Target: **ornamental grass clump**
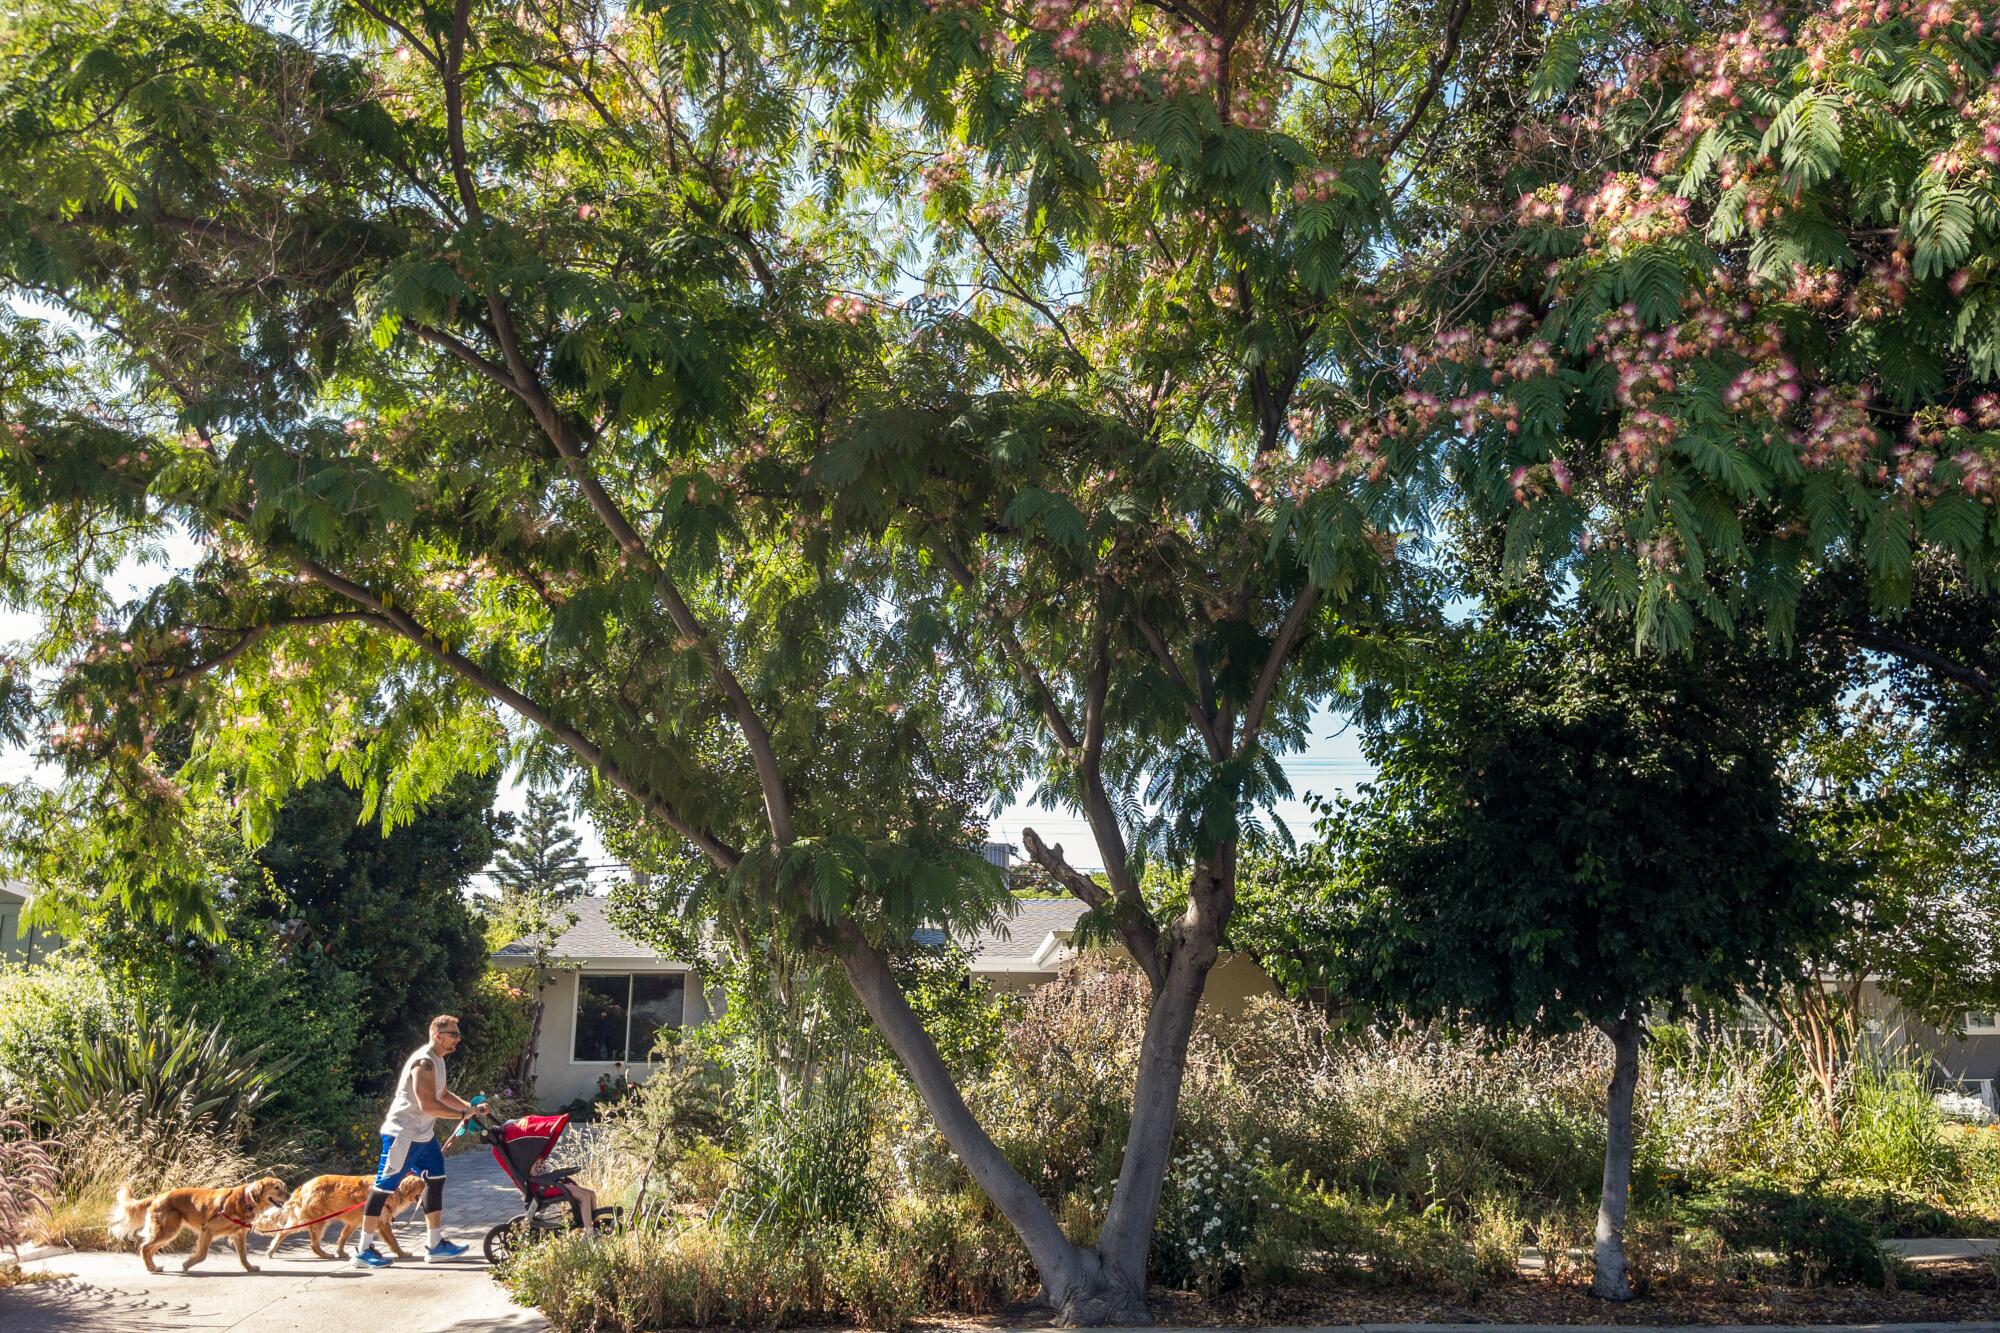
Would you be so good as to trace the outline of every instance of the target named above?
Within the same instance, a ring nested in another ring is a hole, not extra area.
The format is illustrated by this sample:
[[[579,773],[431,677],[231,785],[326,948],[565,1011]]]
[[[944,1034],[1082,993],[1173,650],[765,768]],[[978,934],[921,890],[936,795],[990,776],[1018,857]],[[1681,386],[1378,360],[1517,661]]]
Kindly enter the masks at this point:
[[[1842,1175],[1923,1197],[1942,1195],[1957,1178],[1961,1161],[1945,1135],[1943,1117],[1938,1107],[1926,1071],[1904,1060],[1884,1059],[1858,1062],[1850,1102],[1843,1116],[1835,1161]]]
[[[512,1256],[498,1275],[518,1299],[540,1308],[558,1331],[615,1329],[631,1333],[665,1327],[757,1327],[841,1323],[872,1329],[896,1330],[924,1311],[987,1312],[1024,1298],[1036,1289],[1032,1266],[997,1213],[961,1196],[933,1206],[910,1200],[896,1205],[880,1226],[863,1231],[827,1227],[788,1238],[715,1222],[637,1227],[609,1236],[559,1235]]]
[[[1597,1034],[1504,1040],[1432,1026],[1345,1026],[1318,1010],[1268,997],[1227,1018],[1207,1014],[1189,1042],[1188,1084],[1149,1255],[1152,1284],[1205,1295],[1325,1285],[1428,1292],[1463,1302],[1518,1278],[1524,1246],[1540,1251],[1539,1280],[1566,1287],[1589,1282],[1609,1043]],[[880,1054],[824,1035],[782,1100],[754,1031],[713,1029],[702,1040],[747,1045],[687,1054],[573,1146],[606,1200],[627,1205],[650,1160],[649,1196],[670,1206],[602,1245],[570,1236],[512,1260],[503,1278],[563,1330],[834,1322],[889,1328],[921,1315],[990,1313],[1035,1295],[1040,1282],[1027,1253]],[[1971,1201],[1982,1179],[2000,1187],[2000,1134],[1943,1133],[1903,1081],[1862,1071],[1849,1077],[1843,1140],[1806,1112],[1807,1084],[1779,1041],[1691,1024],[1658,1028],[1638,1088],[1633,1261],[1648,1281],[1689,1292],[1747,1280],[1882,1284],[1890,1275],[1868,1259],[1874,1235],[1980,1226],[1913,1195],[1907,1183],[1939,1177],[1921,1144],[1944,1154],[1946,1188]],[[1021,1003],[993,1008],[970,1095],[1072,1238],[1087,1245],[1104,1224],[1144,1022],[1141,977],[1101,957],[1085,957]]]
[[[27,1241],[31,1229],[47,1211],[56,1194],[57,1174],[50,1152],[54,1144],[34,1137],[26,1110],[10,1107],[0,1110],[0,1246],[4,1246],[18,1259],[19,1247]]]
[[[39,1243],[90,1249],[116,1248],[105,1224],[110,1205],[120,1184],[141,1196],[167,1188],[224,1186],[266,1173],[285,1174],[292,1164],[287,1145],[264,1143],[253,1156],[241,1132],[222,1127],[206,1115],[189,1119],[148,1117],[137,1094],[105,1107],[88,1109],[57,1127],[50,1156],[57,1172],[57,1187],[48,1209],[29,1227],[29,1238]]]
[[[1681,1177],[1709,1176],[1756,1164],[1784,1173],[1810,1173],[1829,1150],[1828,1129],[1812,1108],[1809,1078],[1776,1034],[1721,1030],[1696,1038],[1684,1027],[1667,1027],[1654,1032],[1650,1075],[1640,1083],[1641,1158]]]

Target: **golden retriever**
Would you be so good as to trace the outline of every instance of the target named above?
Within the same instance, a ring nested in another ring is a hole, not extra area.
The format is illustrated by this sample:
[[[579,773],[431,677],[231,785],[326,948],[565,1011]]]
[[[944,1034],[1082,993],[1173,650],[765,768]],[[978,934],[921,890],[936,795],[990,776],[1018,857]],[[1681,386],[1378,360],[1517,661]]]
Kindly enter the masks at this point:
[[[295,1190],[274,1224],[283,1228],[275,1233],[266,1254],[273,1254],[286,1239],[301,1232],[307,1235],[316,1256],[346,1258],[349,1241],[361,1227],[365,1216],[361,1211],[372,1188],[373,1176],[327,1174],[314,1177]],[[425,1182],[421,1177],[405,1177],[378,1217],[376,1232],[398,1259],[407,1257],[398,1244],[393,1225],[394,1218],[417,1202],[424,1192]],[[335,1225],[342,1227],[335,1256],[329,1256],[322,1247],[323,1236],[330,1235]]]
[[[285,1203],[290,1193],[282,1181],[270,1176],[229,1188],[169,1190],[148,1198],[134,1199],[125,1185],[120,1187],[109,1218],[112,1234],[121,1239],[139,1238],[141,1258],[149,1272],[161,1273],[154,1261],[155,1254],[185,1227],[198,1233],[194,1250],[181,1266],[181,1272],[190,1270],[205,1257],[215,1237],[230,1237],[245,1271],[258,1271],[249,1261],[246,1243],[258,1213]]]

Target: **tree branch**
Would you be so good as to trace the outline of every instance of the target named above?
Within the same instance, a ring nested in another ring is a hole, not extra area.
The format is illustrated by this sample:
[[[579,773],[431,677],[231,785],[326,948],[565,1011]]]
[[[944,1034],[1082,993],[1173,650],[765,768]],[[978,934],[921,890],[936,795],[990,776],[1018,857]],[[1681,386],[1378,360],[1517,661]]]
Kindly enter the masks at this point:
[[[1004,284],[1003,291],[1014,296],[1041,314],[1047,319],[1067,347],[1087,369],[1094,369],[1094,365],[1073,340],[1065,324],[1048,305],[1033,295],[1008,272],[977,226],[968,224],[967,228]]]
[[[528,396],[506,367],[495,362],[452,334],[405,317],[402,322],[404,328],[422,341],[432,343],[500,387],[526,400]]]
[[[221,668],[238,659],[263,637],[278,629],[344,623],[381,623],[369,612],[345,612],[291,617],[237,629],[238,637],[230,646],[213,658],[159,678],[158,684],[171,687],[183,685]]]
[[[1319,587],[1309,583],[1294,602],[1280,626],[1244,715],[1242,733],[1237,746],[1238,755],[1246,754],[1258,739],[1269,703],[1274,694],[1284,666],[1299,636],[1306,619],[1318,601]]]
[[[1201,697],[1186,679],[1164,638],[1144,614],[1135,606],[1128,612],[1155,657],[1183,695],[1183,703],[1191,724],[1202,738],[1212,760],[1220,763],[1226,756],[1226,747],[1213,727],[1214,717],[1206,711]]]
[[[1049,846],[1032,827],[1022,830],[1023,845],[1032,861],[1081,901],[1096,910],[1115,897],[1094,880],[1067,864],[1061,845]],[[1156,991],[1165,979],[1159,956],[1157,927],[1138,903],[1121,903],[1117,923],[1123,942]],[[1138,907],[1138,915],[1128,909]]]
[[[1974,691],[1990,701],[2000,699],[2000,683],[1979,668],[1957,661],[1923,645],[1877,627],[1867,626],[1846,626],[1837,631],[1859,647],[1883,652],[1929,669]]]
[[[797,837],[790,800],[771,734],[738,678],[726,664],[708,632],[633,525],[586,464],[582,444],[522,353],[507,305],[497,290],[487,291],[486,302],[507,372],[519,394],[592,508],[625,555],[647,570],[677,632],[694,647],[713,681],[728,702],[748,747],[763,795],[769,827],[777,846],[789,846]],[[469,25],[470,0],[457,0],[452,29],[442,68],[448,147],[455,179],[470,223],[477,227],[485,221],[470,168],[464,133],[462,58]]]
[[[1044,678],[1029,658],[1009,622],[979,596],[977,582],[968,566],[940,537],[932,543],[942,562],[962,589],[975,600],[1001,637],[1003,650],[1014,662],[1017,670],[1036,698],[1036,702],[1052,732],[1065,750],[1080,751],[1081,741],[1077,732],[1063,712]]]
[[[638,783],[593,742],[537,702],[451,647],[407,612],[391,605],[369,590],[296,551],[284,551],[283,556],[311,580],[370,613],[369,617],[413,644],[471,684],[550,735],[654,817],[693,843],[719,870],[732,871],[742,860],[741,852],[691,824],[673,805]]]
[[[1392,158],[1419,122],[1440,89],[1447,72],[1456,59],[1463,27],[1469,14],[1471,0],[1457,0],[1446,22],[1443,44],[1433,64],[1426,84],[1401,128],[1392,137],[1381,152],[1385,163]]]
[[[1130,869],[1130,852],[1102,777],[1102,757],[1110,668],[1109,622],[1101,589],[1093,629],[1092,662],[1085,686],[1085,728],[1079,759],[1084,814],[1097,843],[1114,891],[1129,911],[1145,911]]]

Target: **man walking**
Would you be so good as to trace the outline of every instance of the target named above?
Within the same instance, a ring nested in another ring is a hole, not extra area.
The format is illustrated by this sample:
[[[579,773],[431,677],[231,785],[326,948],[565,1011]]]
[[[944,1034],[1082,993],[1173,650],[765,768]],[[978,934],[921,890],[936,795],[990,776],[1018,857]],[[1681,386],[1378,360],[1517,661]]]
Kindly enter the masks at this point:
[[[388,1112],[380,1127],[381,1149],[376,1178],[364,1208],[361,1245],[353,1261],[358,1267],[385,1268],[394,1262],[376,1248],[376,1221],[401,1181],[414,1175],[426,1181],[423,1209],[428,1232],[425,1261],[436,1262],[462,1256],[467,1247],[445,1240],[441,1224],[443,1187],[446,1175],[442,1150],[433,1128],[438,1117],[469,1115],[471,1104],[447,1090],[445,1060],[461,1042],[459,1019],[441,1014],[429,1023],[429,1042],[414,1052],[403,1065]]]

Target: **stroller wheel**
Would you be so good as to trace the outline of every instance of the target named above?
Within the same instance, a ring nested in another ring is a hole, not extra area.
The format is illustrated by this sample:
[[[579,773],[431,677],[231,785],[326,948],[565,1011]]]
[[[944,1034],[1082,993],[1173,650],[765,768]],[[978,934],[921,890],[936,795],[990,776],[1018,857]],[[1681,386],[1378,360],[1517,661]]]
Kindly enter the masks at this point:
[[[611,1233],[622,1229],[623,1221],[623,1208],[599,1208],[595,1213],[592,1222],[593,1230],[598,1233]]]
[[[534,1230],[525,1213],[491,1228],[485,1236],[483,1250],[489,1264],[499,1265],[534,1242]]]

